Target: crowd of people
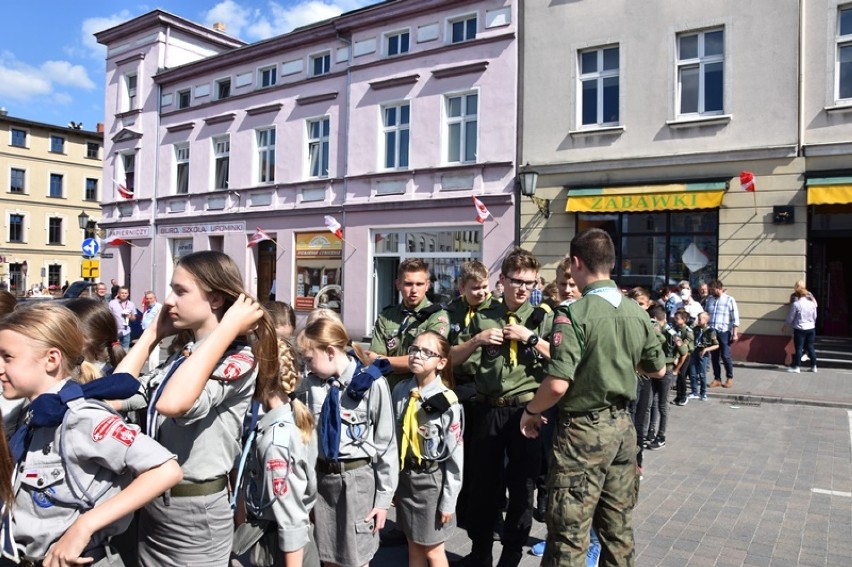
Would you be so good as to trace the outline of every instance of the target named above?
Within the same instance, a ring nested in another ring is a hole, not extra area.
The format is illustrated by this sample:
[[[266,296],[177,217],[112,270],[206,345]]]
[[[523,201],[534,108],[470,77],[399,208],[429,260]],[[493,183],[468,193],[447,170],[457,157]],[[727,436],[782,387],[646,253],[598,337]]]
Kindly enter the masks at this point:
[[[532,548],[546,566],[632,565],[632,514],[643,469],[643,450],[665,447],[670,385],[676,386],[675,405],[706,399],[708,359],[715,374],[708,387],[733,385],[729,345],[737,339],[738,307],[719,280],[699,287],[696,301],[688,282],[673,292],[661,289],[656,303],[642,287],[625,294],[609,276],[616,256],[608,233],[593,229],[578,233],[548,286],[535,255],[518,247],[503,257],[494,292],[488,267],[475,260],[462,265],[458,296],[448,304],[431,303],[429,266],[419,258],[401,261],[395,282],[402,302],[380,312],[368,348],[353,342],[336,311],[316,308],[298,330],[292,307],[274,300],[262,306],[247,293],[235,262],[217,251],[197,252],[180,258],[163,304],[148,290],[139,315],[126,287],[114,283],[110,301],[101,283],[96,298],[0,307],[0,372],[4,401],[6,435],[0,444],[1,564],[68,565],[91,560],[92,565],[228,565],[233,557],[254,565],[367,566],[382,542],[406,542],[410,566],[448,566],[445,543],[456,527],[466,529],[472,549],[458,564],[479,567],[494,565],[495,531],[499,531],[498,567],[518,566],[535,518],[547,525],[547,539]],[[787,321],[795,326],[797,366],[803,349],[812,349],[807,326],[810,303],[800,303]],[[131,349],[129,326],[139,316],[143,332]],[[385,526],[390,507],[395,506],[395,531]],[[796,303],[815,300],[797,288]],[[160,343],[168,347],[168,357],[160,364]]]

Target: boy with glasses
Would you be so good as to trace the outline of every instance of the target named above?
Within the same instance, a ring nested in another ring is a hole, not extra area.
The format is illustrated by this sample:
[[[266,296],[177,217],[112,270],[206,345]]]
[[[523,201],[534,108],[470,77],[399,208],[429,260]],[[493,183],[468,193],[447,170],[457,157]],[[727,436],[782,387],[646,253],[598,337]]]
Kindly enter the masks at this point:
[[[471,484],[468,506],[477,512],[467,517],[467,529],[472,542],[472,552],[461,561],[464,566],[492,567],[493,527],[501,492],[504,486],[508,489],[508,503],[502,540],[503,550],[498,563],[499,567],[514,567],[518,565],[532,525],[533,496],[542,456],[542,446],[540,440],[526,439],[520,433],[519,424],[524,405],[532,399],[543,375],[543,362],[549,358],[550,345],[543,337],[549,337],[553,316],[548,307],[534,307],[529,303],[530,293],[538,282],[539,262],[529,251],[517,248],[503,260],[500,277],[504,290],[504,302],[494,302],[479,311],[470,323],[469,333],[473,338],[473,350],[479,349],[480,363],[474,378],[476,390],[467,424],[471,431],[471,457],[465,474],[476,480]],[[464,364],[465,358],[460,354],[456,364]]]

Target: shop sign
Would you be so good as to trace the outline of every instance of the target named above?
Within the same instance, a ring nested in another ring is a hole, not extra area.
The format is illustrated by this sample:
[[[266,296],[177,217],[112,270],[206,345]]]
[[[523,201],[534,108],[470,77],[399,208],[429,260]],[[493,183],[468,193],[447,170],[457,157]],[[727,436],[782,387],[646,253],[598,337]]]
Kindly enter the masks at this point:
[[[342,240],[329,232],[326,231],[322,232],[296,233],[296,257],[307,258],[314,258],[325,257],[340,258],[342,255]]]
[[[723,183],[705,183],[703,184],[677,184],[653,186],[586,189],[569,189],[566,211],[573,212],[611,213],[619,212],[681,211],[686,210],[720,208],[727,186]]]
[[[244,233],[246,229],[245,222],[231,222],[229,223],[210,223],[200,224],[159,226],[157,231],[159,235],[166,236],[200,234],[212,234],[237,232]]]
[[[116,228],[108,229],[106,235],[107,239],[113,237],[125,239],[142,238],[149,238],[151,235],[151,227],[148,225],[145,226],[129,227]]]

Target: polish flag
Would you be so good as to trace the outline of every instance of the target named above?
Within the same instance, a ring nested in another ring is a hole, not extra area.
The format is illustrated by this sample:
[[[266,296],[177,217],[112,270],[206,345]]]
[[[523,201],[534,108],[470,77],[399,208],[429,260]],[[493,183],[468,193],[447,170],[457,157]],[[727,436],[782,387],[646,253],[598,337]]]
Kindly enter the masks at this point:
[[[744,191],[751,192],[755,192],[754,173],[747,171],[741,171],[740,176],[741,187]]]
[[[329,231],[335,234],[338,238],[343,239],[343,232],[342,227],[338,221],[332,216],[326,215],[324,218],[325,224]]]
[[[483,203],[476,197],[472,196],[473,201],[476,208],[476,215],[477,215],[475,220],[481,224],[483,224],[491,214]]]
[[[128,190],[126,186],[122,184],[115,180],[113,180],[118,192],[122,197],[126,199],[130,199],[134,198],[134,193],[132,190]]]
[[[268,234],[258,227],[253,235],[249,237],[247,248],[250,248],[255,246],[262,241],[273,240]]]
[[[128,241],[118,236],[113,235],[101,240],[102,247],[111,246],[119,246],[125,244],[129,244]]]

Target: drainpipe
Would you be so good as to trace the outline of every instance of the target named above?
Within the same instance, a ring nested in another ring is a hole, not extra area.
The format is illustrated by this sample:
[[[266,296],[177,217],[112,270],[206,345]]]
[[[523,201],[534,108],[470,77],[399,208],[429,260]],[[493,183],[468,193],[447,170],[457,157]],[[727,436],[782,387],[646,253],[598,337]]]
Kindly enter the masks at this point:
[[[348,193],[348,157],[349,149],[348,145],[349,137],[350,108],[351,90],[351,67],[353,59],[353,44],[351,40],[343,37],[338,30],[336,38],[348,45],[348,50],[346,76],[346,85],[343,99],[344,103],[343,107],[345,112],[343,123],[341,125],[342,129],[341,150],[343,153],[343,200],[341,208],[342,212],[342,217],[341,222],[342,226],[346,227],[346,211],[345,204]],[[346,245],[342,246],[341,261],[340,285],[345,297],[346,251]]]
[[[515,230],[514,238],[516,247],[521,245],[521,202],[520,185],[517,180],[520,167],[523,157],[523,76],[524,70],[523,47],[525,38],[524,31],[524,2],[519,2],[515,4],[517,8],[517,31],[516,54],[517,60],[516,91],[516,132],[515,137],[516,141],[515,162],[512,197],[514,204]]]
[[[804,118],[805,106],[805,64],[806,36],[805,23],[806,17],[805,0],[799,0],[799,34],[798,57],[798,116],[797,133],[798,137],[797,142],[797,156],[801,157],[804,156],[805,134]]]
[[[155,139],[154,182],[152,200],[150,224],[151,228],[151,289],[156,290],[155,284],[158,270],[156,247],[158,245],[157,228],[157,207],[159,188],[160,148],[161,139],[160,138],[162,94],[162,85],[157,84],[156,117]],[[163,66],[168,67],[167,63],[168,49],[170,38],[171,26],[167,26],[164,50]]]

